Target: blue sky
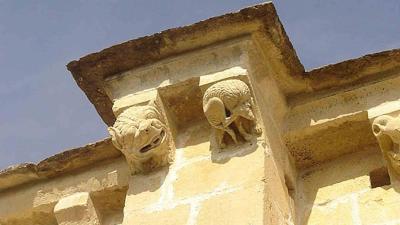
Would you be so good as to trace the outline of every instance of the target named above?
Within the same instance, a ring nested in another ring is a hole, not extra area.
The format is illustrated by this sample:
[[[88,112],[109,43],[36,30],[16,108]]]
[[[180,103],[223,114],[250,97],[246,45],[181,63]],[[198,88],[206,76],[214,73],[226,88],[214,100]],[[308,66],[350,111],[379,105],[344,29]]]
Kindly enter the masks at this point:
[[[0,169],[12,164],[27,162],[36,162],[44,158],[67,149],[84,145],[106,137],[106,127],[83,93],[77,86],[65,66],[70,61],[118,43],[174,27],[190,24],[211,17],[238,10],[244,7],[263,2],[251,0],[228,0],[224,1],[206,0],[133,0],[129,1],[115,0],[73,0],[65,1],[37,0],[0,0],[0,164]],[[306,0],[300,1],[278,0],[274,2],[285,29],[306,69],[314,68],[371,53],[400,47],[400,0],[336,0]]]

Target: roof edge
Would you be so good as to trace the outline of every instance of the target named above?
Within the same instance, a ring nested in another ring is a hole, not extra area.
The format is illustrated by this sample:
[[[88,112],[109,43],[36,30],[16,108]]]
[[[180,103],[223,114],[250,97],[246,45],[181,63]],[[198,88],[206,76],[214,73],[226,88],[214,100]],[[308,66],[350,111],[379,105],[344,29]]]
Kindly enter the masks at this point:
[[[394,49],[378,52],[347,60],[335,64],[331,64],[305,72],[304,75],[309,80],[313,91],[315,91],[332,88],[359,83],[375,74],[381,74],[382,72],[400,69],[400,48],[398,49]],[[382,78],[381,76],[375,79]]]
[[[55,177],[86,167],[105,160],[116,158],[121,156],[121,152],[113,146],[110,137],[97,142],[89,144],[85,146],[72,149],[59,153],[43,160],[36,164],[32,163],[25,163],[11,166],[5,169],[0,171],[0,192],[23,184],[31,183],[46,179]]]

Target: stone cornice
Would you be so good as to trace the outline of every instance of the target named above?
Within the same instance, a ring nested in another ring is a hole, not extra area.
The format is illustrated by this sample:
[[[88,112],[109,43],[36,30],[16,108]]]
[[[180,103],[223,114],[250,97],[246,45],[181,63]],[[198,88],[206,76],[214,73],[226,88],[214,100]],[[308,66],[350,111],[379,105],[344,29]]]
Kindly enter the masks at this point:
[[[344,61],[334,64],[332,64],[317,68],[305,73],[304,76],[310,79],[310,85],[314,91],[325,89],[338,87],[363,81],[366,77],[386,71],[394,69],[400,69],[400,49],[393,49],[391,50],[365,55],[361,57]]]
[[[41,161],[37,164],[30,163],[26,163],[8,167],[0,172],[0,192],[6,189],[24,184],[54,177],[85,167],[104,160],[116,158],[121,155],[120,151],[114,148],[109,138],[84,146],[65,151],[50,157]]]

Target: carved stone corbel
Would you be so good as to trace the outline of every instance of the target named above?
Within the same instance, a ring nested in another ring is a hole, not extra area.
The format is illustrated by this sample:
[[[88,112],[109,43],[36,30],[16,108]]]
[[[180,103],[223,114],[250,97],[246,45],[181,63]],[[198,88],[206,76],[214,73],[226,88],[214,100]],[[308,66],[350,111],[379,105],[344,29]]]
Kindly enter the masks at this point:
[[[153,102],[144,106],[132,106],[121,113],[117,118],[113,126],[108,128],[110,134],[112,139],[113,145],[123,153],[130,167],[132,174],[139,173],[148,173],[159,167],[165,166],[171,162],[173,158],[171,144],[171,137],[166,125],[165,121],[162,115],[156,107]]]
[[[395,117],[384,115],[376,118],[373,122],[372,126],[372,130],[377,139],[379,144],[389,172],[390,177],[392,181],[400,181],[400,121],[400,117]]]
[[[224,136],[225,133],[229,134],[234,143],[238,144],[237,135],[232,125],[236,126],[236,129],[241,137],[247,141],[251,140],[255,135],[261,133],[261,128],[258,127],[257,121],[254,113],[255,107],[254,101],[251,95],[250,89],[246,83],[237,79],[230,79],[228,80],[220,81],[210,86],[205,92],[203,96],[203,110],[208,121],[213,129],[213,132],[211,136],[214,140],[217,148],[220,149],[225,147]]]

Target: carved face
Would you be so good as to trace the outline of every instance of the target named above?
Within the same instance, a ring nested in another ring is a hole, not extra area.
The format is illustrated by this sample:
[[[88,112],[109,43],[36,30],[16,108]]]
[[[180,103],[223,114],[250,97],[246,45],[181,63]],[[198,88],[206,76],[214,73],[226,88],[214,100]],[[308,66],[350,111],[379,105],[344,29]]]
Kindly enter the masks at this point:
[[[166,142],[166,134],[167,136],[166,128],[160,120],[154,119],[148,119],[144,120],[140,120],[136,126],[132,125],[126,125],[121,129],[113,127],[108,128],[111,136],[112,136],[113,144],[125,154],[129,156],[133,155],[137,158],[147,158],[151,156],[162,144]]]
[[[162,122],[162,116],[153,104],[142,106],[133,106],[127,109],[118,116],[113,126],[108,128],[114,146],[120,150],[124,155],[130,167],[132,174],[139,173],[146,173],[152,171],[157,168],[167,165],[172,159],[170,144],[170,138],[166,124]]]
[[[142,156],[142,155],[146,155],[160,146],[160,144],[164,142],[166,137],[166,132],[165,128],[160,121],[155,119],[145,120],[140,122],[139,127],[136,131],[134,138],[133,145],[130,149],[127,149],[130,153]]]

